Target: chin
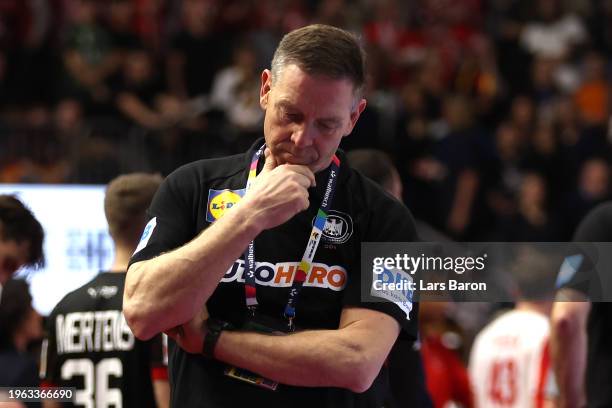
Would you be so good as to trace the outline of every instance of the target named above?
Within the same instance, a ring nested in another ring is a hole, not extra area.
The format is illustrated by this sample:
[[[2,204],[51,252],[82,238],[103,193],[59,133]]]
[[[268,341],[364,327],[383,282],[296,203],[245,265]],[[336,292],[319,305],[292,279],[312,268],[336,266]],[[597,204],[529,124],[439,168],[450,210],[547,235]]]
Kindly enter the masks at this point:
[[[316,160],[309,159],[303,157],[295,156],[289,153],[281,154],[279,162],[282,163],[300,165],[304,165],[310,167],[316,164]]]

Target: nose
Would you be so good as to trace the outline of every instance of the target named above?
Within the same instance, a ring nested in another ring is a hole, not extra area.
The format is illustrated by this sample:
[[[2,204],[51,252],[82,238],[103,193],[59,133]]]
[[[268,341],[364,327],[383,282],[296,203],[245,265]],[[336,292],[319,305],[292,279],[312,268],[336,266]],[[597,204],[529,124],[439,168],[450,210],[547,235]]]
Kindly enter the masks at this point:
[[[294,145],[301,148],[311,146],[316,136],[314,127],[305,122],[295,127],[291,139]]]

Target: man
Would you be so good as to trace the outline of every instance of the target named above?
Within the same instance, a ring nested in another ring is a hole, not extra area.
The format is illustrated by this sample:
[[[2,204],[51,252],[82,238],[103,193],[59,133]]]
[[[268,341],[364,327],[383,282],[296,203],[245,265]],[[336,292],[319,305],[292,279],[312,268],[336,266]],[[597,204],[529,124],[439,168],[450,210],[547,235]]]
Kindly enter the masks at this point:
[[[425,375],[420,349],[420,342],[416,342],[401,332],[389,355],[388,360],[391,394],[387,403],[390,407],[432,407],[432,401],[426,388]],[[355,149],[347,153],[349,165],[374,181],[400,202],[402,198],[402,185],[400,176],[389,156],[380,150],[372,149]],[[421,232],[417,223],[417,232]]]
[[[381,406],[388,388],[384,362],[401,329],[415,337],[417,311],[391,303],[362,303],[360,293],[361,284],[360,255],[361,241],[410,241],[416,238],[412,218],[406,208],[346,165],[344,154],[336,151],[341,139],[351,132],[367,103],[362,96],[365,79],[363,51],[351,33],[325,25],[312,25],[288,33],[278,46],[270,68],[261,73],[260,103],[265,113],[264,126],[265,148],[261,140],[243,155],[192,163],[171,174],[160,188],[149,211],[152,218],[129,268],[124,295],[124,313],[136,336],[147,339],[161,331],[169,331],[179,347],[171,346],[170,371],[173,406],[239,406],[243,404],[272,407],[326,406],[330,407]]]
[[[65,296],[50,314],[48,341],[43,343],[41,375],[46,386],[76,387],[75,406],[118,406],[167,407],[169,403],[169,389],[166,369],[162,362],[162,336],[146,342],[137,340],[129,328],[122,313],[122,296],[128,262],[138,243],[140,235],[147,221],[146,210],[162,180],[159,175],[135,173],[117,177],[107,187],[104,202],[104,209],[115,251],[114,261],[109,271],[101,273],[91,281]]]
[[[612,332],[612,303],[597,301],[601,294],[601,282],[593,265],[584,252],[567,258],[560,273],[559,283],[561,287],[557,294],[552,313],[552,333],[551,342],[554,368],[560,391],[560,408],[579,407],[612,407],[612,389],[609,382],[612,377],[612,349],[610,339]],[[612,201],[600,205],[588,213],[575,232],[573,242],[612,242]]]
[[[2,287],[13,275],[18,269],[24,266],[36,266],[44,263],[43,248],[44,231],[41,225],[29,209],[24,206],[16,197],[9,195],[0,195],[0,298],[2,293]]]
[[[549,318],[552,302],[552,294],[545,282],[550,273],[558,268],[560,261],[557,257],[540,251],[531,247],[520,247],[512,267],[512,274],[519,286],[519,298],[514,309],[501,314],[486,326],[482,330],[476,337],[470,354],[469,369],[475,404],[478,407],[498,407],[537,408],[554,406],[558,391],[550,363],[549,344],[550,325]]]

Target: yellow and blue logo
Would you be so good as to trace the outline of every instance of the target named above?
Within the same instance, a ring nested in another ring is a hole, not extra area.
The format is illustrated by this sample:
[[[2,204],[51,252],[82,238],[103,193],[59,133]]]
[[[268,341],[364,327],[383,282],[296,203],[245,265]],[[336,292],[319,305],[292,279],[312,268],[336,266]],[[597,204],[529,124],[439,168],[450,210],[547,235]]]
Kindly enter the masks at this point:
[[[223,216],[227,210],[231,209],[241,199],[245,192],[245,189],[233,190],[228,189],[218,190],[210,189],[209,191],[207,207],[206,220],[211,223],[217,220]]]

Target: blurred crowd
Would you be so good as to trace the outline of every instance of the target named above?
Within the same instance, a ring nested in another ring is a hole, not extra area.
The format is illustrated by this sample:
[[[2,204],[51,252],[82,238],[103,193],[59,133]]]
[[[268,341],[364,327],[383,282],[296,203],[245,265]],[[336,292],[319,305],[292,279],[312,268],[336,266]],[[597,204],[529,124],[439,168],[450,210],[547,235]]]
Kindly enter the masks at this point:
[[[380,0],[6,0],[0,2],[0,182],[105,183],[119,174],[132,171],[157,171],[167,174],[185,162],[242,151],[261,135],[262,113],[258,104],[259,74],[268,65],[275,46],[285,32],[311,22],[332,24],[359,33],[369,53],[368,107],[353,134],[342,142],[346,150],[371,146],[388,152],[397,164],[404,186],[405,201],[417,217],[457,240],[566,241],[583,215],[596,204],[611,198],[610,179],[609,97],[612,0],[420,0],[416,1]]]

